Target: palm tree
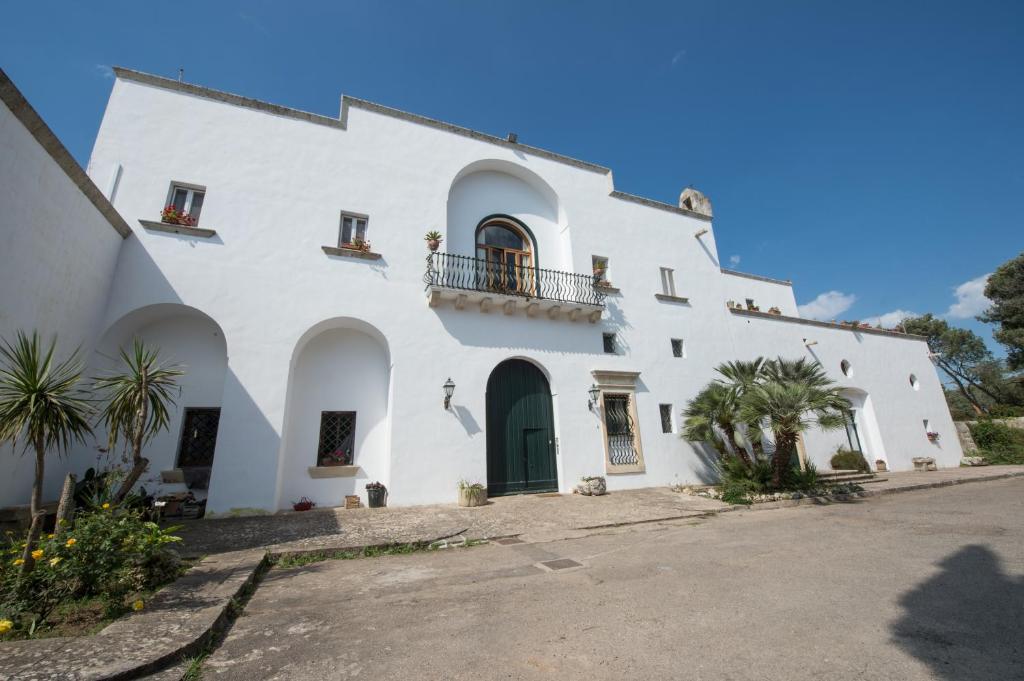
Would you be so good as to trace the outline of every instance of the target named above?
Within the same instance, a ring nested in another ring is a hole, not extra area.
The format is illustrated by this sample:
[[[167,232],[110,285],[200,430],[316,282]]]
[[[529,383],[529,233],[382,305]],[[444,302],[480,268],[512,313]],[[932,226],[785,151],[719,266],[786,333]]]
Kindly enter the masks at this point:
[[[42,528],[45,512],[41,510],[46,451],[53,448],[59,454],[66,452],[74,442],[84,443],[91,431],[88,420],[90,408],[77,386],[83,372],[77,350],[67,359],[59,363],[54,362],[56,338],[44,352],[38,333],[33,332],[30,338],[20,331],[13,345],[4,339],[0,348],[0,441],[15,444],[20,437],[24,437],[26,451],[30,446],[35,452],[35,471],[30,503],[31,523],[23,555],[23,575],[34,568],[33,550]]]
[[[840,390],[824,373],[819,365],[802,359],[795,361],[779,358],[768,363],[766,380],[756,385],[746,393],[738,411],[743,422],[768,422],[775,438],[775,451],[773,457],[773,486],[780,487],[790,460],[796,450],[797,440],[801,433],[815,426],[824,430],[838,429],[844,425],[844,411],[850,408],[850,403],[840,395]]]
[[[115,448],[119,439],[123,436],[131,453],[132,467],[115,496],[115,501],[121,501],[128,495],[150,462],[142,456],[142,449],[159,431],[169,428],[169,408],[176,404],[172,392],[181,390],[177,385],[177,377],[185,374],[179,367],[160,363],[158,348],[147,348],[140,339],[134,338],[131,354],[122,347],[120,354],[124,371],[95,379],[96,389],[104,395],[106,404],[100,417],[107,429],[111,449]]]
[[[743,448],[736,446],[736,434],[735,403],[728,388],[721,383],[712,381],[688,405],[683,412],[684,421],[683,434],[686,439],[696,442],[709,442],[723,455],[734,447],[742,460],[749,463],[746,452]],[[724,434],[724,444],[717,434],[716,428]]]
[[[760,356],[751,361],[731,361],[719,365],[716,370],[726,381],[718,380],[729,389],[734,411],[738,411],[739,406],[745,394],[756,385],[765,379],[768,362]],[[743,437],[749,441],[755,455],[760,458],[764,456],[763,441],[763,426],[761,421],[753,423],[743,423]]]

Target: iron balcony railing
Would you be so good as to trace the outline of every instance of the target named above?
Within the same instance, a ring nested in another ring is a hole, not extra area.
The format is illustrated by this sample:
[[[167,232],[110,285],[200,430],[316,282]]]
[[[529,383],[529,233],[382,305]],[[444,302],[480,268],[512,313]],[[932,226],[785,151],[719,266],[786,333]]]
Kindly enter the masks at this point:
[[[423,280],[429,286],[471,291],[478,291],[554,301],[570,304],[597,306],[604,306],[605,294],[597,289],[594,276],[492,261],[455,254],[436,252],[427,257],[427,270]]]

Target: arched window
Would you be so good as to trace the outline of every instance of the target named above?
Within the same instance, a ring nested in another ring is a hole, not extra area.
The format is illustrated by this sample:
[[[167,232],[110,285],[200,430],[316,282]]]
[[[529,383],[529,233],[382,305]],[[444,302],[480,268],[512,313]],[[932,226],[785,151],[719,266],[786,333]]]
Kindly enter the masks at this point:
[[[529,237],[523,228],[510,219],[497,218],[483,223],[478,229],[476,241],[477,257],[480,262],[478,282],[481,287],[490,290],[514,294],[532,295],[534,287],[535,273],[534,253]]]

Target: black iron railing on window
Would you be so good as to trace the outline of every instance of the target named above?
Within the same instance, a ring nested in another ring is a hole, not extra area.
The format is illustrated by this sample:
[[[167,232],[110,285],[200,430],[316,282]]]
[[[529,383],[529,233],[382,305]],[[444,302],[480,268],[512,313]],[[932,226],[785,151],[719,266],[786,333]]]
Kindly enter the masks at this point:
[[[478,291],[549,300],[572,304],[603,306],[605,294],[597,290],[594,276],[491,261],[455,254],[435,252],[427,256],[427,269],[424,279],[426,285],[461,290]]]

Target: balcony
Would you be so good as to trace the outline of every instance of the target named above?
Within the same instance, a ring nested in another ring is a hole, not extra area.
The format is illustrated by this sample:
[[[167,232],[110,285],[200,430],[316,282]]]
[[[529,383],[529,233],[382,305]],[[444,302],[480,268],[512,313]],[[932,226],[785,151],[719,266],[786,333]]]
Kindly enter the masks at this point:
[[[566,318],[571,321],[586,320],[593,324],[600,318],[604,308],[605,294],[596,288],[593,276],[485,260],[461,255],[435,252],[428,255],[425,279],[428,302],[431,307],[437,307],[449,300],[456,309],[477,308],[484,314],[499,309],[508,316],[522,311],[530,318],[543,314],[552,319]]]

